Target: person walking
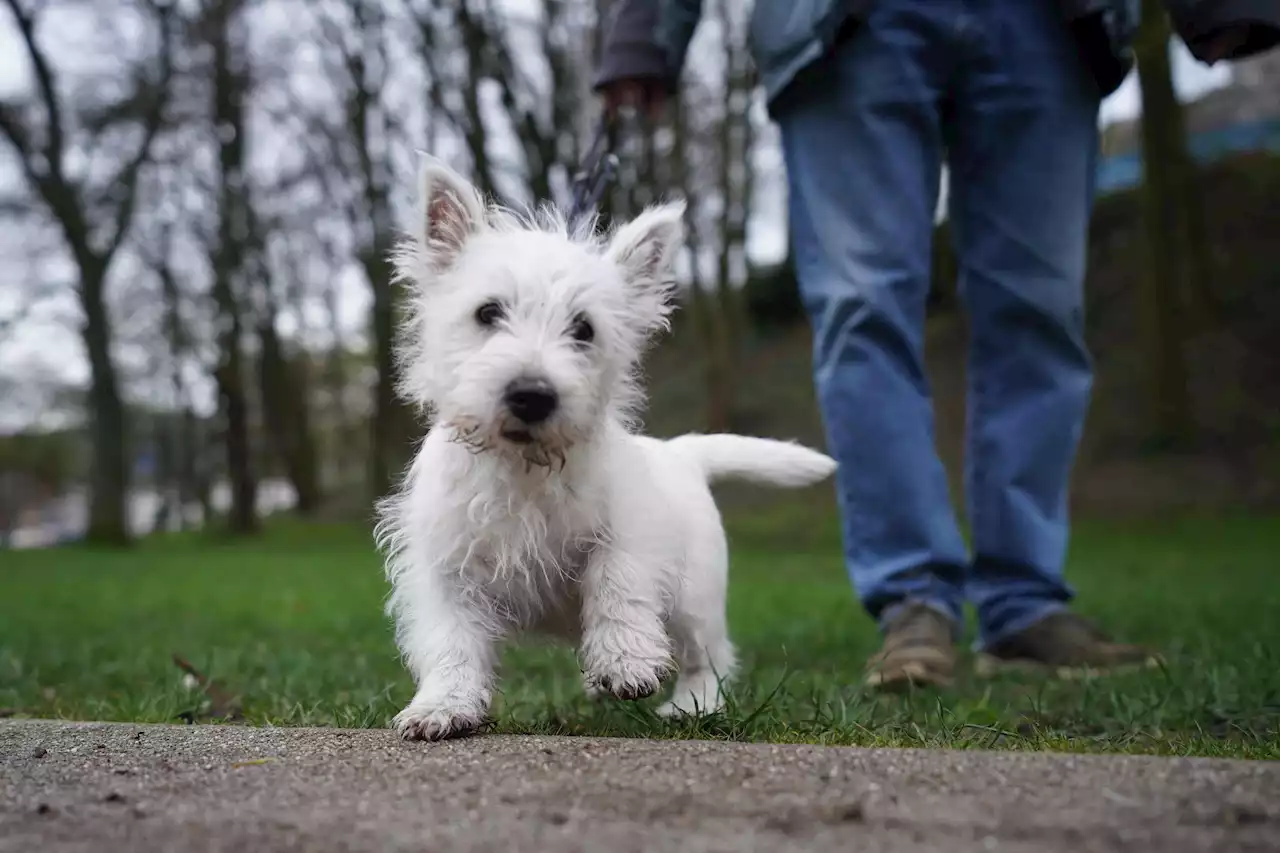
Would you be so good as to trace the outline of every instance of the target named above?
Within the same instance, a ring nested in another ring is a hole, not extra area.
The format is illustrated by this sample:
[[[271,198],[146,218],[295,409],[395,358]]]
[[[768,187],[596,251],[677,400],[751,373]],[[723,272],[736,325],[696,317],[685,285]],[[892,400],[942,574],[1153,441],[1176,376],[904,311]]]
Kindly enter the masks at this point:
[[[1157,659],[1148,649],[1114,640],[1069,608],[1074,594],[1063,573],[1068,534],[1068,486],[1094,378],[1084,334],[1086,240],[1098,160],[1100,103],[1129,73],[1139,3],[1113,0],[756,0],[750,24],[752,50],[772,118],[780,128],[789,188],[789,222],[797,280],[814,335],[813,370],[830,449],[839,462],[837,484],[847,568],[862,605],[881,627],[884,645],[868,663],[867,683],[882,688],[950,682],[966,600],[977,610],[980,671],[1032,666],[1059,673],[1147,665]],[[950,172],[948,208],[959,266],[959,289],[970,323],[965,487],[972,551],[961,534],[934,441],[931,401],[922,354],[934,216],[944,160]],[[595,83],[609,111],[628,105],[655,110],[673,94],[701,11],[699,0],[617,0]],[[1280,41],[1280,3],[1275,0],[1167,0],[1173,26],[1198,59],[1211,63],[1264,51]]]

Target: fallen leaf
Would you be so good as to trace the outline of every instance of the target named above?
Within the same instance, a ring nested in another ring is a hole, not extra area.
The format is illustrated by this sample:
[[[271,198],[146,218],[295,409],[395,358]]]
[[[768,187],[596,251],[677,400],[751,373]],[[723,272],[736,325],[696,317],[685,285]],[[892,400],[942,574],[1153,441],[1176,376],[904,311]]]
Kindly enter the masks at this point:
[[[231,766],[235,768],[264,765],[270,762],[273,759],[267,758],[260,758],[233,762]]]
[[[191,678],[209,699],[209,707],[203,714],[193,711],[182,712],[179,716],[192,724],[199,719],[229,721],[238,721],[243,719],[240,699],[213,680],[208,678],[183,657],[175,653],[172,657],[174,664],[186,673],[184,681]]]

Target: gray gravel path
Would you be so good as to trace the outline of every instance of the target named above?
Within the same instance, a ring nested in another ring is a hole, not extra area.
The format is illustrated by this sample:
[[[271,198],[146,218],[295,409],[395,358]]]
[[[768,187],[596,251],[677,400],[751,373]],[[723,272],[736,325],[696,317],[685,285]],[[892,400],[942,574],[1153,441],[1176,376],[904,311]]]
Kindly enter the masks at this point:
[[[1280,764],[1205,760],[670,742],[488,736],[436,745],[402,743],[391,732],[0,721],[0,853],[155,851],[265,853],[280,851],[412,851],[416,853],[567,851],[928,851],[1072,851],[1280,851]]]

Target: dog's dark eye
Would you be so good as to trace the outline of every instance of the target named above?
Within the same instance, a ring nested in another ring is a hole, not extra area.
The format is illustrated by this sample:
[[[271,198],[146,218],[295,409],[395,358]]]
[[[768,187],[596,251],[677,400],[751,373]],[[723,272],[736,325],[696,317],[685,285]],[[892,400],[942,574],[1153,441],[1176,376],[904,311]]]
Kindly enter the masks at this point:
[[[571,334],[574,340],[585,345],[594,339],[595,329],[585,315],[578,315],[575,319],[571,328]]]
[[[483,304],[476,310],[475,315],[476,322],[482,326],[489,327],[494,325],[503,318],[504,314],[502,306],[497,301],[491,301]]]

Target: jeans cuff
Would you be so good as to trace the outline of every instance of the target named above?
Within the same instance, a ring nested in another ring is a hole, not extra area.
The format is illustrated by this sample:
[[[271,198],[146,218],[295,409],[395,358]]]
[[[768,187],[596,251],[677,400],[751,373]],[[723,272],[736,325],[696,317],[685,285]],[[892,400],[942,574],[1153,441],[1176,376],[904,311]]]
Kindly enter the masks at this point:
[[[1021,632],[1051,615],[1065,611],[1069,609],[1065,602],[1053,600],[1045,600],[1028,607],[1016,619],[1012,619],[1003,624],[998,632],[987,632],[984,628],[979,639],[975,640],[972,650],[981,652],[1011,636]]]
[[[900,614],[909,607],[918,606],[927,608],[943,616],[950,623],[953,640],[958,640],[963,630],[963,623],[959,614],[945,602],[928,598],[913,597],[900,600],[884,607],[880,612],[878,622],[879,629],[883,633],[896,618]]]

